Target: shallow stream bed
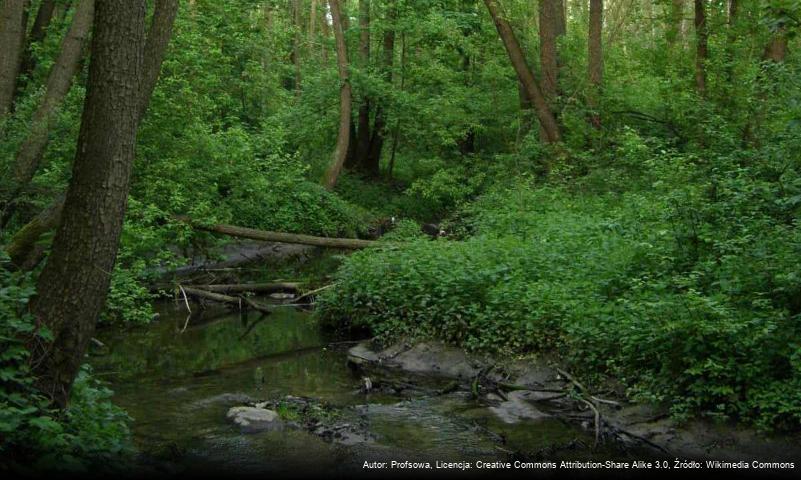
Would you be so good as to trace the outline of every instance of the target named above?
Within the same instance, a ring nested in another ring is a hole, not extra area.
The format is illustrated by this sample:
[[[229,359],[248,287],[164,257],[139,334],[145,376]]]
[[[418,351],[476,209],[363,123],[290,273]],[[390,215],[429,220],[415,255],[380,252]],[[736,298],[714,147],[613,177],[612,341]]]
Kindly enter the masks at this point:
[[[491,461],[628,458],[628,454],[610,447],[593,451],[591,435],[553,417],[507,425],[465,392],[431,395],[402,392],[396,395],[362,393],[362,377],[348,367],[346,357],[347,345],[325,335],[310,315],[287,307],[265,318],[258,313],[244,314],[208,311],[203,322],[192,321],[184,332],[180,332],[186,319],[186,311],[168,302],[158,306],[160,318],[148,327],[125,332],[99,332],[99,339],[107,346],[91,356],[95,371],[113,386],[116,402],[133,417],[133,431],[141,467],[167,473],[207,472],[214,470],[239,473],[360,472],[366,461]],[[228,408],[257,400],[279,399],[288,395],[311,398],[335,408],[342,420],[363,426],[371,440],[352,444],[326,440],[300,429],[245,434],[225,419]]]

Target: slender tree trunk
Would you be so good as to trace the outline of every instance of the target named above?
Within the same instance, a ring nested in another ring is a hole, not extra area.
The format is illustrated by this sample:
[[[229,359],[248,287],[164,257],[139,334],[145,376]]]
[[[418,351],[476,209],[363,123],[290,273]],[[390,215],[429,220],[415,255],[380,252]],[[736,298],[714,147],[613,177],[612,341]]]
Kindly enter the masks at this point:
[[[668,45],[671,50],[679,43],[680,38],[683,33],[683,26],[685,0],[672,0],[670,5],[669,24],[667,27],[666,36]]]
[[[372,137],[370,141],[370,146],[367,166],[366,170],[374,175],[380,174],[380,161],[383,148],[386,125],[384,114],[384,106],[379,104],[376,108]],[[392,84],[392,75],[395,52],[395,28],[393,24],[396,18],[396,11],[394,5],[388,5],[387,20],[388,25],[384,33],[383,42],[383,63],[382,67],[384,79],[391,87]]]
[[[172,31],[175,19],[179,6],[179,0],[156,0],[155,9],[148,32],[143,63],[144,69],[139,87],[137,126],[146,113],[150,99],[157,83]],[[65,195],[61,194],[48,207],[15,234],[12,238],[7,249],[13,263],[23,270],[29,270],[35,267],[41,258],[37,251],[37,243],[41,235],[58,227],[64,206]]]
[[[37,282],[37,295],[32,301],[31,307],[39,325],[47,327],[52,334],[52,341],[45,343],[39,338],[32,347],[32,369],[37,379],[35,385],[59,407],[67,406],[71,387],[80,366],[107,296],[125,212],[133,162],[140,101],[139,96],[143,64],[146,2],[142,0],[101,0],[97,5],[87,93],[71,180],[67,193],[62,221],[54,239],[52,252]]]
[[[38,9],[23,56],[19,73],[16,90],[18,95],[23,92],[28,79],[34,70],[36,65],[36,61],[32,54],[32,45],[36,43],[40,43],[45,39],[55,8],[56,0],[43,0]]]
[[[301,91],[301,76],[301,54],[300,50],[301,46],[301,11],[300,0],[292,0],[292,15],[294,26],[292,59],[293,61],[295,74],[294,83],[295,91],[296,95],[300,95]]]
[[[330,30],[328,20],[328,14],[329,10],[326,3],[324,1],[323,5],[324,7],[322,12],[321,31],[323,39],[321,43],[321,50],[322,62],[327,65],[328,62],[328,48],[327,43],[330,36]]]
[[[702,96],[706,96],[706,64],[708,57],[708,36],[706,20],[705,0],[695,0],[695,17],[696,47],[695,74],[697,92]]]
[[[368,95],[362,94],[362,102],[359,109],[355,166],[366,173],[373,173],[368,171],[368,160],[371,134],[370,123],[371,101]],[[359,31],[360,35],[359,48],[359,57],[363,77],[368,74],[370,58],[370,0],[359,0]]]
[[[340,123],[336,146],[331,164],[325,175],[323,183],[327,189],[332,190],[335,186],[347,156],[348,148],[350,142],[352,95],[349,74],[348,58],[340,9],[339,0],[329,0],[333,24],[333,28],[336,41],[337,61],[340,84]]]
[[[557,37],[564,33],[563,25],[564,19],[562,13],[562,2],[558,0],[539,0],[539,29],[540,51],[540,61],[542,76],[541,86],[543,95],[550,104],[558,95],[558,85],[559,67]]]
[[[558,125],[548,103],[540,90],[534,77],[526,61],[515,34],[506,20],[500,16],[496,0],[483,0],[491,15],[519,79],[525,87],[527,95],[534,105],[539,120],[544,130],[547,143],[557,143],[561,139]]]
[[[311,0],[310,9],[309,27],[308,36],[310,45],[314,44],[316,33],[317,9],[318,4],[318,0]]]
[[[26,31],[28,0],[3,0],[0,4],[0,45],[2,45],[2,55],[0,55],[0,119],[12,110],[17,78],[19,73]]]
[[[33,117],[29,133],[17,153],[12,170],[12,185],[9,192],[2,200],[11,203],[30,183],[40,164],[48,142],[48,135],[59,108],[69,92],[73,79],[79,68],[82,50],[91,30],[94,8],[94,0],[79,0],[71,26],[62,42],[60,51],[50,71],[44,96]],[[14,210],[12,205],[8,204],[2,216],[0,226],[4,226]]]
[[[390,157],[388,165],[388,177],[392,178],[396,157],[400,133],[401,122],[399,116],[396,120],[393,132],[392,145]],[[407,51],[406,33],[402,31],[401,38],[400,78],[400,92],[403,93],[405,89],[406,75]]]
[[[598,105],[598,96],[601,88],[603,77],[602,27],[603,25],[603,0],[590,0],[589,36],[588,55],[588,77],[590,86],[589,103],[590,108],[594,110],[591,116],[591,123],[596,128],[601,128],[601,120],[600,115],[597,111]]]

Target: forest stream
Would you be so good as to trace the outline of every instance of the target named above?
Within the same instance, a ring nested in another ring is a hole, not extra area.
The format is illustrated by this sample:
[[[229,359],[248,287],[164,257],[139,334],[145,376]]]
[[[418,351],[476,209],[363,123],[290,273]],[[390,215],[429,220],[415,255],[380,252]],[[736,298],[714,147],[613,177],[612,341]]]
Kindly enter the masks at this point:
[[[219,312],[217,317],[200,324],[191,324],[181,333],[187,312],[168,301],[156,305],[161,317],[147,327],[125,333],[109,331],[99,333],[104,347],[94,349],[92,363],[97,374],[112,384],[116,403],[129,412],[140,466],[166,473],[187,473],[215,469],[248,473],[264,472],[297,473],[313,466],[315,471],[361,472],[364,462],[394,460],[431,461],[461,461],[554,458],[623,458],[626,454],[611,447],[591,451],[592,436],[559,419],[547,418],[510,424],[504,422],[465,391],[434,395],[419,391],[403,391],[398,394],[363,393],[361,376],[346,365],[349,342],[327,337],[310,314],[286,308],[262,319],[257,312],[246,314]],[[289,396],[310,398],[336,411],[339,424],[362,426],[364,438],[353,440],[324,439],[298,427],[247,434],[225,419],[230,407],[260,400],[280,399]]]

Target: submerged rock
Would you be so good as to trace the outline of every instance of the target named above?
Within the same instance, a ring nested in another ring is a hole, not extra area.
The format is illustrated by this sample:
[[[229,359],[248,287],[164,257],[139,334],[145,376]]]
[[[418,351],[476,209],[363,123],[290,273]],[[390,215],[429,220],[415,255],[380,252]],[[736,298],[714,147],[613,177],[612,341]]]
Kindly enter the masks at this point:
[[[283,430],[283,422],[277,412],[263,408],[242,406],[237,406],[228,410],[227,417],[245,433],[253,433],[263,431]]]

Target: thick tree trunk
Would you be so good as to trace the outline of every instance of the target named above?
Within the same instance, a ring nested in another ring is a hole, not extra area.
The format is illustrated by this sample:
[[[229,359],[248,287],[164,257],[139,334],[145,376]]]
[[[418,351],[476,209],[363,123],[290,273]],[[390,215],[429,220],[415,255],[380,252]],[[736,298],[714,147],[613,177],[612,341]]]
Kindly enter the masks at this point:
[[[700,96],[706,96],[706,64],[708,57],[708,35],[706,19],[705,0],[695,0],[695,21],[694,21],[696,36],[696,53],[695,68],[696,88]]]
[[[331,164],[324,177],[323,184],[328,189],[333,191],[347,156],[351,132],[351,113],[352,93],[349,75],[348,58],[340,9],[339,0],[329,0],[333,24],[333,28],[336,41],[337,61],[340,84],[340,122],[336,146]]]
[[[26,31],[28,0],[3,0],[0,4],[0,45],[2,45],[2,55],[0,55],[0,119],[12,110],[15,93],[15,89],[20,67]]]
[[[603,62],[602,39],[603,13],[603,0],[590,0],[589,31],[588,59],[588,74],[590,93],[588,97],[590,109],[594,110],[591,116],[591,123],[596,128],[600,128],[601,124],[601,120],[600,115],[597,111],[598,105],[598,96],[600,91],[603,78]]]
[[[50,71],[44,96],[33,116],[30,131],[17,153],[12,170],[12,184],[9,192],[1,199],[6,202],[11,202],[26,188],[36,172],[44,155],[48,141],[48,135],[57,112],[67,95],[80,64],[82,50],[91,30],[94,8],[94,0],[79,0],[71,26],[62,42],[60,51]],[[10,218],[13,208],[10,204],[4,211],[2,225]]]
[[[32,45],[36,43],[40,43],[45,39],[47,32],[49,26],[55,10],[55,0],[43,0],[39,7],[38,11],[29,35],[27,45],[24,51],[16,88],[17,94],[20,94],[24,89],[28,79],[34,70],[36,65],[35,59],[32,54]]]
[[[322,247],[348,249],[361,249],[375,244],[375,242],[367,240],[343,238],[318,237],[308,235],[266,231],[231,225],[220,224],[212,225],[206,225],[192,220],[186,217],[176,217],[177,219],[190,225],[197,230],[212,232],[234,237],[255,240],[272,242],[307,245]]]
[[[31,307],[38,324],[47,327],[52,334],[52,342],[43,342],[40,338],[31,346],[33,371],[36,376],[36,386],[58,406],[64,407],[68,404],[70,389],[81,364],[97,320],[106,300],[125,212],[133,162],[140,100],[139,95],[143,64],[146,4],[145,0],[102,0],[97,5],[87,92],[71,181],[67,193],[62,221],[57,231],[51,253],[37,283],[37,295],[32,301]]]
[[[373,173],[368,171],[367,167],[370,144],[371,132],[370,123],[371,101],[368,95],[363,94],[358,117],[357,141],[356,150],[355,167],[367,173]],[[359,32],[360,36],[359,47],[359,58],[363,77],[368,74],[370,59],[370,0],[359,0]]]
[[[380,161],[383,148],[386,125],[383,106],[379,104],[376,109],[373,131],[371,139],[368,159],[366,170],[374,175],[379,175],[380,171]],[[388,26],[384,33],[383,42],[383,63],[382,68],[384,80],[390,85],[392,84],[392,74],[395,52],[395,38],[396,36],[393,23],[396,17],[396,13],[394,5],[390,5],[387,15],[387,20]]]
[[[148,32],[145,50],[144,69],[139,87],[137,125],[143,118],[147,110],[151,96],[159,77],[163,60],[166,53],[179,4],[179,0],[156,0],[155,9]],[[57,227],[64,206],[65,196],[61,195],[54,200],[52,204],[21,229],[12,239],[7,249],[14,264],[25,270],[31,270],[39,263],[40,256],[37,251],[37,243],[41,235]]]
[[[506,20],[500,16],[496,0],[483,0],[491,15],[519,79],[525,87],[526,93],[534,105],[539,120],[545,133],[547,142],[556,143],[560,141],[559,128],[554,116],[533,75],[526,61],[515,34]]]

